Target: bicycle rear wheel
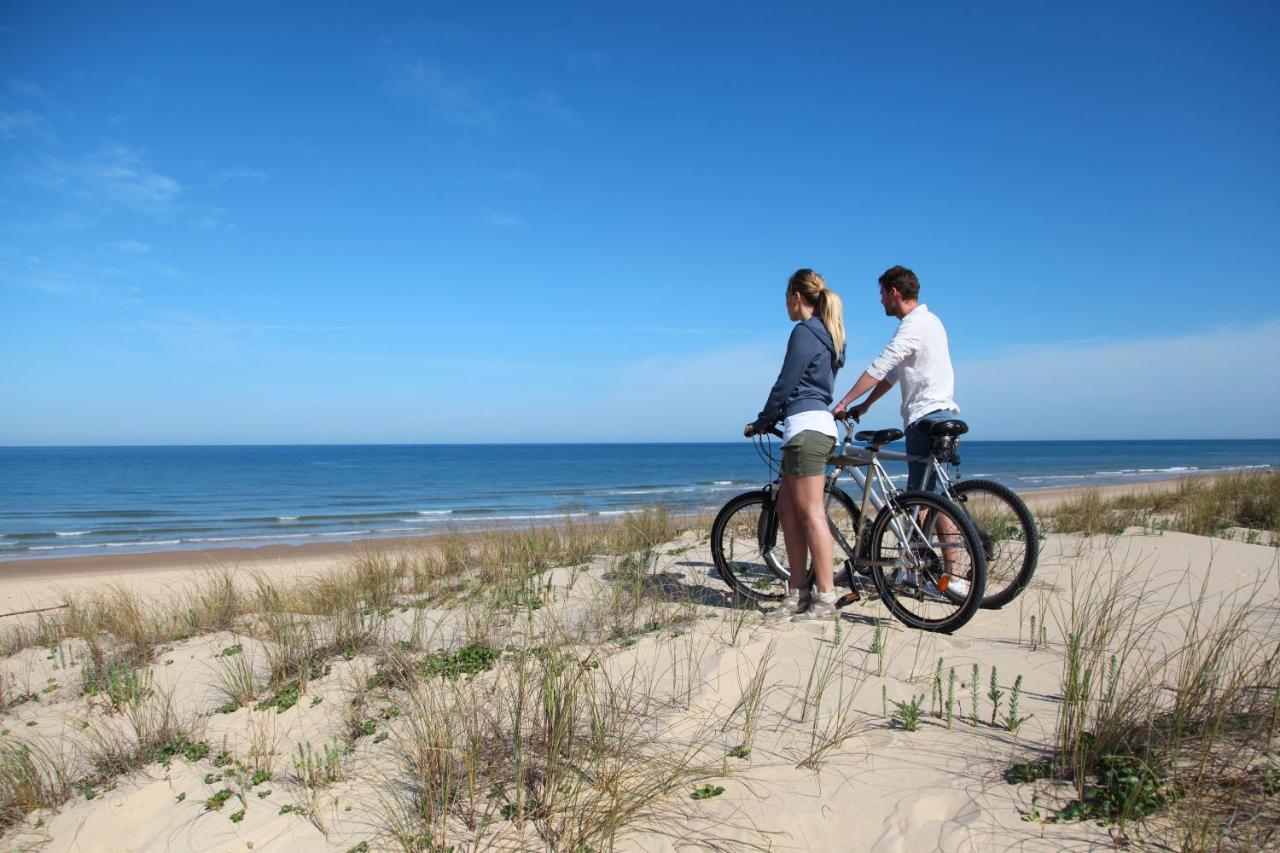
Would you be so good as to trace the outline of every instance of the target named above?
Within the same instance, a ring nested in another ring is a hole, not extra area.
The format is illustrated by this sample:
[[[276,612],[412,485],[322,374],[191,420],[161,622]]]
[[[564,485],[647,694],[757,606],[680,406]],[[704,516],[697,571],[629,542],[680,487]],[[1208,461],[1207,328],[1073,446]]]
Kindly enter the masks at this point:
[[[949,500],[932,492],[913,491],[891,495],[890,503],[877,514],[870,533],[870,557],[875,563],[872,576],[882,600],[895,617],[911,628],[950,634],[967,623],[982,603],[986,580],[986,567],[978,533],[969,517]]]
[[[988,480],[963,480],[953,484],[952,489],[957,503],[973,521],[979,535],[987,565],[987,588],[981,606],[987,609],[997,609],[1011,602],[1029,583],[1037,566],[1040,543],[1038,530],[1030,510],[1017,494],[1002,484]]]

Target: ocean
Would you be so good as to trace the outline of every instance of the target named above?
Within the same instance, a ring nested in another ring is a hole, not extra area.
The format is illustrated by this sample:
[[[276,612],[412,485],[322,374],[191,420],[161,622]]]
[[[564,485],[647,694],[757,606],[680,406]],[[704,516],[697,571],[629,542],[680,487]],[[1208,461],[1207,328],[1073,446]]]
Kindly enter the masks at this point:
[[[712,510],[738,492],[765,482],[770,473],[750,440],[731,443],[663,444],[75,447],[0,447],[0,560],[349,540],[423,534],[452,527],[503,526],[544,523],[572,515],[608,516],[660,505],[678,512]],[[1266,468],[1280,464],[1280,440],[1160,441],[961,442],[962,476],[996,479],[1018,490],[1155,480],[1189,473]]]

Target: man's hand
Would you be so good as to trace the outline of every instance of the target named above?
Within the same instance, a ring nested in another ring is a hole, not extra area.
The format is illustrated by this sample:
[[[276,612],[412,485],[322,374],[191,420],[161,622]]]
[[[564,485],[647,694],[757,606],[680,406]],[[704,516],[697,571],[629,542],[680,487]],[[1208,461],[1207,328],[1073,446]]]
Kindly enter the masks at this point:
[[[869,408],[869,404],[865,402],[855,406],[847,413],[852,417],[855,422],[860,422],[861,419],[866,413]]]
[[[754,423],[748,423],[745,427],[743,433],[744,437],[749,437],[753,436],[755,432],[754,427]]]

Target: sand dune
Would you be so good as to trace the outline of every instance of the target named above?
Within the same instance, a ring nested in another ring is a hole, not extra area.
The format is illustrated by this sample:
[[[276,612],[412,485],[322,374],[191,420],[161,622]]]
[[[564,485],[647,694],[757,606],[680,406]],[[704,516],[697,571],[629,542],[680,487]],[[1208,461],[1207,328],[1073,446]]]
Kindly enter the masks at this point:
[[[209,752],[148,763],[86,789],[72,786],[64,806],[30,812],[3,835],[2,848],[56,851],[396,849],[407,843],[455,844],[455,849],[560,849],[581,830],[587,846],[626,850],[729,849],[814,850],[1061,850],[1110,845],[1114,829],[1087,822],[1050,823],[1035,819],[1071,796],[1065,783],[1006,784],[1001,775],[1014,763],[1034,760],[1052,750],[1062,684],[1064,641],[1074,610],[1107,589],[1125,589],[1145,618],[1144,660],[1185,640],[1190,625],[1255,595],[1250,631],[1274,646],[1278,568],[1276,548],[1177,533],[1134,531],[1111,537],[1048,536],[1034,585],[1003,611],[984,611],[952,637],[906,630],[875,601],[850,606],[832,623],[795,623],[733,608],[696,530],[662,545],[651,563],[611,556],[537,575],[538,588],[498,607],[474,597],[439,608],[405,593],[391,606],[359,606],[369,632],[358,654],[332,655],[305,677],[296,700],[265,707],[274,645],[259,616],[238,616],[228,628],[160,644],[149,661],[150,697],[113,709],[111,695],[81,693],[92,651],[81,638],[20,650],[0,663],[6,703],[3,743],[27,743],[61,758],[71,780],[94,774],[89,758],[110,743],[127,752],[140,731],[160,728],[161,704]],[[562,747],[566,763],[593,754],[598,766],[553,771],[555,749],[543,744],[536,772],[559,780],[551,793],[527,783],[542,813],[492,780],[518,751],[511,720],[520,692],[525,677],[573,696],[585,727]],[[422,776],[423,719],[437,712],[455,728],[437,748],[457,758],[452,805],[436,816],[413,786]],[[384,677],[399,655],[416,668],[433,653],[470,644],[506,650],[504,657],[473,675],[421,677],[412,690]],[[67,578],[58,583],[80,595],[109,582],[151,605],[196,580],[189,566]],[[229,576],[247,586],[255,569],[315,586],[334,558],[283,561],[236,566]],[[0,594],[10,606],[54,601],[58,592],[27,577],[0,582]],[[253,700],[219,714],[234,666],[248,674]],[[939,658],[944,686],[953,667],[958,681],[950,725],[932,695]],[[1021,724],[1014,735],[1002,717],[1019,675]],[[907,731],[896,705],[916,698],[923,709],[918,731]],[[988,691],[993,668],[1003,697],[995,725]],[[978,721],[972,720],[971,676],[978,667]],[[593,718],[604,751],[588,752]],[[594,777],[607,767],[619,769],[614,783]],[[468,766],[485,788],[468,791]],[[612,828],[590,836],[592,821]],[[465,706],[475,725],[454,716]],[[323,618],[298,614],[294,625]]]

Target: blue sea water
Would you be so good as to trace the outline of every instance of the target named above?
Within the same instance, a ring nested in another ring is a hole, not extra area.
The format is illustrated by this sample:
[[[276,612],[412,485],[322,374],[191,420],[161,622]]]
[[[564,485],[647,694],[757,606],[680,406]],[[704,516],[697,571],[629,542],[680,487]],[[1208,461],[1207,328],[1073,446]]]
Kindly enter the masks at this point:
[[[568,514],[609,516],[658,504],[681,512],[715,508],[734,494],[765,481],[771,474],[748,440],[733,443],[665,444],[84,447],[0,448],[0,560],[344,540],[423,534],[451,527],[523,525],[561,518]],[[1234,441],[1187,441],[961,442],[962,475],[997,479],[1018,490],[1158,479],[1189,473],[1280,466],[1280,440]]]

